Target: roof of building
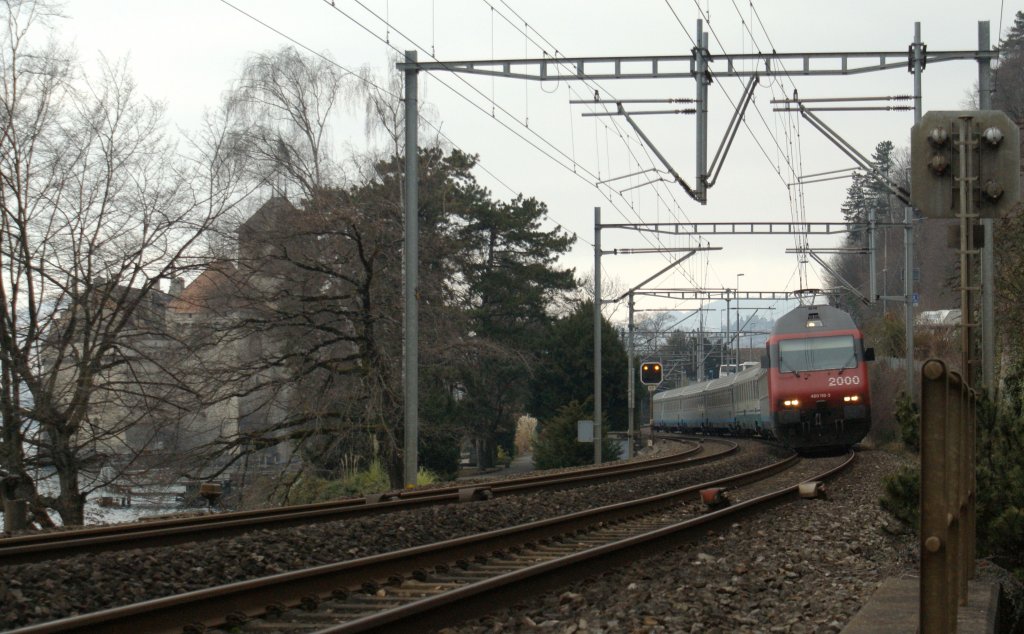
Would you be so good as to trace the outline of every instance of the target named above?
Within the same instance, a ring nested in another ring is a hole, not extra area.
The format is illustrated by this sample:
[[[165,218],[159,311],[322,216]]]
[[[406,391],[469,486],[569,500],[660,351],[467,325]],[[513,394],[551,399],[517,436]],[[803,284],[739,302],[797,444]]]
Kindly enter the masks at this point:
[[[918,325],[925,326],[938,326],[959,325],[961,318],[961,309],[944,309],[942,310],[923,311],[914,319]]]
[[[213,264],[186,286],[179,296],[172,299],[168,304],[168,310],[181,314],[198,314],[236,307],[241,296],[239,292],[240,281],[236,266],[228,261],[220,261]]]
[[[270,198],[253,213],[239,228],[239,232],[261,232],[276,228],[281,221],[294,218],[300,211],[284,196],[275,196]]]

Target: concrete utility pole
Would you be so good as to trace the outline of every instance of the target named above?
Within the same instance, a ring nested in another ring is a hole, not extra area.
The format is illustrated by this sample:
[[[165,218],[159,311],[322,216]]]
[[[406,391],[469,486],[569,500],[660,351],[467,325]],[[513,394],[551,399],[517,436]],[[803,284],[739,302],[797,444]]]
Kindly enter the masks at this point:
[[[913,402],[914,398],[914,343],[913,339],[914,325],[913,288],[913,208],[908,205],[905,209],[905,276],[904,293],[905,315],[906,379],[907,395]],[[915,22],[914,65],[914,121],[915,125],[920,122],[922,115],[922,102],[921,93],[924,52],[921,40],[921,22]]]
[[[628,420],[627,431],[627,459],[632,458],[634,453],[635,417],[634,413],[635,399],[635,390],[634,367],[633,363],[635,352],[634,335],[635,331],[634,318],[634,293],[631,289],[628,294],[628,322],[627,345],[627,391],[628,395],[627,404],[627,416]]]
[[[745,275],[739,272],[736,276],[736,290],[737,294],[736,303],[736,365],[735,372],[739,373],[740,359],[741,337],[740,309],[739,286],[739,278]]]
[[[405,258],[404,317],[404,397],[405,401],[404,424],[404,483],[406,488],[415,487],[418,473],[418,141],[417,134],[418,112],[418,72],[416,68],[417,52],[413,50],[405,52],[406,69],[405,74],[405,229],[404,254]]]
[[[594,371],[594,465],[602,465],[602,437],[601,433],[602,425],[602,393],[601,376],[602,372],[601,361],[602,351],[601,332],[602,328],[601,309],[602,302],[601,283],[601,208],[596,206],[594,210],[595,224],[594,310],[594,343],[593,347]]]
[[[710,77],[708,73],[707,46],[707,36],[703,31],[703,20],[698,19],[696,30],[696,46],[693,51],[696,71],[695,75],[696,85],[696,187],[696,199],[706,205],[707,189],[707,138],[708,116],[708,86],[710,82]]]

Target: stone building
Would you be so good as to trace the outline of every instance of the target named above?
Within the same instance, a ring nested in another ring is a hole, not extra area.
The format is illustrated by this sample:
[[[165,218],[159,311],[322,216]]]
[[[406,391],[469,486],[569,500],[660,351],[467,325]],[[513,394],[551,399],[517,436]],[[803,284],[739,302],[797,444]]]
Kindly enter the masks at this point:
[[[330,221],[294,207],[286,198],[274,197],[265,202],[238,230],[237,257],[214,262],[188,283],[180,279],[171,280],[167,292],[152,290],[142,298],[116,348],[117,363],[111,363],[98,379],[89,404],[92,451],[109,464],[180,467],[193,473],[224,475],[241,469],[275,471],[299,467],[299,448],[335,451],[333,460],[344,462],[354,455],[351,442],[369,443],[369,433],[343,422],[359,414],[360,400],[350,397],[358,386],[358,354],[352,317],[351,281],[345,277],[350,262],[344,238],[328,239]],[[349,437],[334,435],[334,429],[352,430]],[[130,288],[117,288],[117,293],[138,293]],[[63,379],[70,385],[75,379],[68,373]]]

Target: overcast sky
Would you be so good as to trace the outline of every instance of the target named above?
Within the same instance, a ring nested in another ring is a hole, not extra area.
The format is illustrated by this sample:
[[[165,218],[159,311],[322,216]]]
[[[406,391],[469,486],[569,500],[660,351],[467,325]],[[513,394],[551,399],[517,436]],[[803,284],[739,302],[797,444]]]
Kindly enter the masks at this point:
[[[394,51],[420,48],[419,60],[445,60],[565,56],[615,56],[689,54],[699,18],[711,27],[710,48],[713,53],[906,51],[918,20],[929,51],[975,49],[978,20],[990,21],[993,45],[1012,22],[1015,8],[998,0],[958,1],[671,0],[560,0],[177,0],[173,2],[126,0],[69,0],[62,29],[84,60],[127,57],[144,93],[166,103],[169,122],[185,130],[195,129],[204,110],[215,107],[247,56],[291,44],[321,52],[351,71],[368,65],[385,74]],[[594,207],[601,207],[603,223],[698,221],[788,221],[795,217],[792,172],[810,174],[850,167],[852,162],[806,123],[773,111],[770,100],[798,89],[802,97],[878,97],[913,93],[912,75],[905,68],[856,76],[817,78],[795,76],[762,82],[706,206],[697,205],[679,186],[664,182],[619,194],[616,190],[644,181],[632,177],[598,188],[593,181],[660,166],[622,119],[582,117],[591,107],[570,106],[569,100],[593,96],[594,86],[446,75],[421,75],[420,99],[432,105],[436,123],[458,148],[481,156],[479,179],[503,200],[521,192],[548,203],[551,219],[580,237],[565,265],[589,275],[593,267]],[[711,244],[724,250],[689,260],[682,271],[659,280],[664,287],[736,287],[745,290],[778,291],[800,288],[795,255],[785,253],[793,238],[707,236]],[[867,156],[882,139],[907,146],[913,112],[847,112],[821,115],[835,130]],[[694,183],[695,127],[692,115],[637,117],[649,137],[687,182]],[[924,73],[923,110],[960,110],[977,77],[977,63],[961,61],[930,65]],[[690,79],[598,81],[604,98],[694,97],[695,83]],[[622,291],[640,283],[678,255],[605,255],[602,274]],[[709,161],[717,149],[742,88],[738,78],[722,78],[709,89]],[[838,221],[848,181],[832,181],[803,187],[802,206],[809,221]],[[607,229],[602,238],[604,249],[691,245],[688,239]],[[367,145],[361,123],[347,116],[335,122],[336,151]],[[641,308],[685,308],[680,304],[649,298]],[[811,237],[811,247],[835,246],[837,238]],[[821,286],[819,271],[811,263],[806,285]]]

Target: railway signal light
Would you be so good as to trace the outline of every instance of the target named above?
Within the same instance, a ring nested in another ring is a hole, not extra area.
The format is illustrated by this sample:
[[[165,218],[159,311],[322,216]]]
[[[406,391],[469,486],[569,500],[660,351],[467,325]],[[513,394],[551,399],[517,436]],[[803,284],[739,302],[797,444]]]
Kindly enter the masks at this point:
[[[647,385],[658,385],[662,383],[663,379],[663,370],[661,362],[650,361],[641,363],[641,368],[640,379],[642,384]]]
[[[1004,112],[992,110],[978,111],[934,111],[926,113],[911,132],[911,202],[928,218],[956,218],[960,204],[959,191],[961,184],[970,188],[975,213],[981,218],[992,218],[1004,215],[1018,202],[1020,191],[1020,130]],[[967,125],[966,138],[961,138],[962,125]],[[966,173],[961,174],[961,165],[965,166]]]

